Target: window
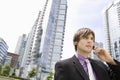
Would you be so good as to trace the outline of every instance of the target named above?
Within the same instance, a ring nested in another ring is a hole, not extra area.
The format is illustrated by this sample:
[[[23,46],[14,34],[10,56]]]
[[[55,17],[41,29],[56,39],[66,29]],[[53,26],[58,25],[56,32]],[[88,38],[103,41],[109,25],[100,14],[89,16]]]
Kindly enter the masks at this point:
[[[57,32],[63,32],[63,26],[57,26]]]
[[[60,25],[64,25],[64,21],[60,20],[58,20],[57,24]]]
[[[60,9],[66,9],[66,5],[60,5]]]
[[[63,20],[64,20],[65,16],[64,15],[60,15],[59,14],[58,19]]]
[[[59,14],[65,14],[65,10],[59,10]]]

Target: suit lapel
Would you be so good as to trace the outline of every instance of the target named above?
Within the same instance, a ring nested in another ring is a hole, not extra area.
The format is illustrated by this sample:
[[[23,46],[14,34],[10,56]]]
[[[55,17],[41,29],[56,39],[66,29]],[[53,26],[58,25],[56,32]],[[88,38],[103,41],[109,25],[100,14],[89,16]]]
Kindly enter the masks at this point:
[[[83,68],[78,59],[74,56],[72,57],[73,61],[72,59],[73,62],[72,62],[75,67],[80,74],[81,76],[82,74],[82,76],[85,80],[89,80],[89,78],[87,74],[85,72]]]
[[[106,80],[105,77],[102,76],[103,71],[102,70],[100,66],[99,67],[100,64],[91,59],[90,60],[91,64],[93,68],[93,69],[95,72],[97,79],[98,80]]]

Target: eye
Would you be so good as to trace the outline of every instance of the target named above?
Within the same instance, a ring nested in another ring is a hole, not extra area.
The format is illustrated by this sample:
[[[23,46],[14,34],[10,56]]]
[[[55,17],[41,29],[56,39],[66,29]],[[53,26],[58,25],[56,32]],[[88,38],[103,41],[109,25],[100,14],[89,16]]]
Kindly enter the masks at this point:
[[[91,40],[94,40],[93,36],[92,38],[91,36]]]
[[[83,39],[88,39],[88,37],[83,37]]]

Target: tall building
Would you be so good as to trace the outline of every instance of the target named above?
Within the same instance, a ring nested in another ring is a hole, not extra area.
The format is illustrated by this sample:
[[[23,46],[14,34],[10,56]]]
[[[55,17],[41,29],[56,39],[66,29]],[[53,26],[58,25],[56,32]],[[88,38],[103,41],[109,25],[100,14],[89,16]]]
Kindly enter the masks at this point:
[[[54,72],[54,69],[55,63],[61,59],[63,44],[64,39],[65,27],[66,18],[67,10],[67,1],[65,0],[52,0],[52,2],[50,12],[48,21],[45,35],[43,42],[42,48],[41,65],[42,69],[41,70],[41,80],[43,80],[43,78],[47,72],[51,71],[50,70]]]
[[[17,68],[20,68],[22,61],[25,49],[27,37],[26,38],[26,34],[23,34],[23,35],[19,37],[15,50],[15,54],[18,54],[19,56],[18,61]]]
[[[7,55],[8,47],[7,43],[0,37],[0,64],[4,64],[5,59]]]
[[[17,67],[17,76],[21,76],[22,66],[21,66],[24,54],[27,40],[27,38],[26,34],[23,34],[23,35],[19,37],[15,50],[15,54],[18,54],[19,55],[17,65],[16,69]]]
[[[105,41],[106,39],[105,45],[106,49],[107,49],[111,56],[119,61],[120,61],[120,0],[115,0],[117,1],[114,1],[107,6],[104,10],[104,20],[105,34],[106,32],[105,37],[106,38]]]
[[[43,31],[42,26],[46,10],[48,2],[48,0],[46,0],[45,4],[42,11],[39,11],[39,13],[34,25],[33,26],[29,34],[28,35],[26,45],[24,54],[21,66],[22,71],[21,72],[22,75],[20,76],[26,78],[28,75],[28,71],[32,70],[32,68],[36,68],[38,72],[38,68],[40,63],[39,64],[39,59],[41,54],[40,51],[41,39]]]
[[[34,65],[35,67],[38,59],[37,57],[39,56],[37,56],[39,53],[39,49],[41,36],[42,34],[42,30],[39,26],[38,23],[39,17],[41,13],[40,11],[37,19],[35,22],[34,27],[33,25],[32,29],[28,35],[26,44],[24,53],[21,65],[21,68],[22,70],[20,75],[22,75],[20,76],[26,78],[27,76],[28,70],[29,72],[28,68],[31,67],[31,69]]]
[[[33,27],[32,28],[32,29],[28,35],[25,49],[24,54],[21,65],[22,72],[21,70],[22,77],[26,78],[27,76],[28,70],[29,72],[32,68],[36,68],[37,69],[37,73],[36,80],[38,79],[43,80],[44,74],[44,72],[48,74],[50,70],[54,70],[54,66],[56,62],[60,60],[62,52],[64,38],[65,26],[66,19],[67,7],[67,1],[65,0],[46,0],[44,5],[43,10],[40,11]],[[46,10],[49,12],[50,11],[49,15],[47,12],[47,14],[45,14]],[[43,20],[45,19],[43,18],[48,19],[47,21]],[[48,4],[49,2],[49,6],[48,8]],[[46,23],[46,27],[44,24]]]

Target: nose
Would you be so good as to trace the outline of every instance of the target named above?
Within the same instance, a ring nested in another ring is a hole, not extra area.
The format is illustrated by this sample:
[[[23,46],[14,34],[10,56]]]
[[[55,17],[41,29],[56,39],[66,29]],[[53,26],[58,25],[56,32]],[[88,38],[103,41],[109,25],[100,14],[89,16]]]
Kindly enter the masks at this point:
[[[88,43],[93,43],[93,40],[92,39],[88,39]]]
[[[89,38],[88,40],[89,42],[93,41],[93,40]]]

